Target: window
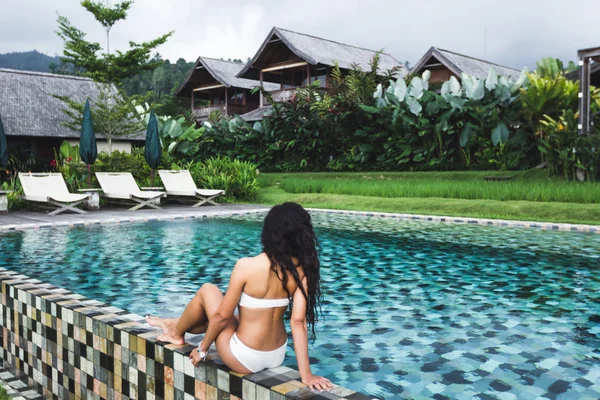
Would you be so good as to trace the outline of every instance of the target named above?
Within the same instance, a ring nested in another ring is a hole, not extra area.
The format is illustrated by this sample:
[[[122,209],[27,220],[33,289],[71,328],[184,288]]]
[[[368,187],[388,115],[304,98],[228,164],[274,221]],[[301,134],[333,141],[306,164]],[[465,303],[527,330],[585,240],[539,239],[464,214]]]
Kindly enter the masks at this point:
[[[230,97],[228,101],[228,104],[239,105],[243,105],[244,103],[244,93],[243,89],[235,88],[230,88],[229,91]]]

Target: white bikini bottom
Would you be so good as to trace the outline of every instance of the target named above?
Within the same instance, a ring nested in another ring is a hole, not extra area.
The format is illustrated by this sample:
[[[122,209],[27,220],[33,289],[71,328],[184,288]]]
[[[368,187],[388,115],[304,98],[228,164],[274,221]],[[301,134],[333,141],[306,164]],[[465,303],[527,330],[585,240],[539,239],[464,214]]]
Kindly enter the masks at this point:
[[[230,339],[230,348],[232,353],[243,366],[254,373],[261,371],[265,369],[274,368],[282,365],[285,358],[287,347],[287,339],[285,344],[276,350],[268,351],[260,351],[252,349],[241,342],[235,332]]]

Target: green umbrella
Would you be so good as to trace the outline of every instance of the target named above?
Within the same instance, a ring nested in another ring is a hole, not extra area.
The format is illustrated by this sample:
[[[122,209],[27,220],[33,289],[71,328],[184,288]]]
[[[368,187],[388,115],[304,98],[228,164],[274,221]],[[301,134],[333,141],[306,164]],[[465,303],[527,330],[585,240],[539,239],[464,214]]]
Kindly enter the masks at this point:
[[[88,99],[85,105],[80,138],[80,147],[79,149],[81,160],[86,163],[88,170],[88,185],[91,189],[91,164],[95,163],[98,154],[96,140],[90,107]]]
[[[152,171],[151,172],[152,186],[154,186],[154,170],[160,165],[162,157],[162,152],[160,140],[158,130],[158,123],[155,115],[153,109],[150,116],[146,134],[145,147],[145,158]]]
[[[2,165],[6,166],[8,162],[8,149],[6,136],[1,118],[0,119],[0,165]]]

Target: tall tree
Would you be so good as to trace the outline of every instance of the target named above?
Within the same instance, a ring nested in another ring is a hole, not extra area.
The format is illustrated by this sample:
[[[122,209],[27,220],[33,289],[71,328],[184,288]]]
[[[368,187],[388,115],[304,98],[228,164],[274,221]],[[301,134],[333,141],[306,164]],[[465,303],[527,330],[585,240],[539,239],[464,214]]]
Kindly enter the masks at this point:
[[[143,127],[135,113],[134,103],[121,88],[123,80],[133,77],[141,72],[154,70],[161,65],[161,61],[150,57],[154,50],[165,42],[172,35],[172,31],[151,41],[141,43],[129,42],[129,50],[110,53],[110,31],[116,23],[125,19],[133,1],[121,1],[112,6],[106,1],[82,0],[81,5],[92,14],[105,30],[107,37],[106,52],[102,52],[102,47],[98,42],[87,42],[85,33],[72,25],[66,17],[58,15],[59,29],[57,33],[64,41],[64,52],[60,62],[72,65],[84,75],[90,77],[98,83],[99,95],[91,101],[95,132],[103,135],[106,139],[111,153],[113,140],[117,137],[130,135],[141,131]],[[56,96],[65,102],[66,108],[62,110],[70,119],[65,125],[77,131],[82,121],[84,105],[66,97]]]
[[[128,12],[134,1],[124,1],[111,6],[106,3],[99,1],[84,0],[80,4],[94,15],[95,19],[103,26],[107,34],[107,41],[106,52],[102,53],[102,46],[97,42],[86,41],[86,34],[74,26],[66,17],[59,15],[58,19],[59,29],[56,34],[64,40],[64,49],[61,61],[66,64],[71,64],[82,70],[82,74],[99,82],[120,84],[123,79],[130,78],[141,72],[155,69],[161,63],[151,60],[151,54],[156,48],[166,42],[173,32],[168,33],[148,42],[137,43],[130,41],[128,50],[123,52],[119,51],[110,54],[110,32],[113,26],[119,21],[126,19]]]
[[[134,135],[143,131],[144,127],[135,110],[135,103],[121,90],[116,89],[114,85],[100,84],[97,85],[98,89],[98,95],[90,101],[92,106],[91,110],[94,127],[95,132],[104,136],[108,144],[108,154],[112,153],[112,144],[114,140],[119,137]],[[62,110],[69,118],[63,125],[77,132],[80,131],[83,120],[85,103],[80,103],[71,99],[67,96],[54,96],[65,103],[66,108]]]
[[[115,4],[113,8],[108,7],[108,3],[97,2],[89,0],[84,0],[80,4],[94,15],[97,21],[102,25],[106,32],[107,40],[107,44],[106,48],[107,54],[110,54],[110,32],[114,24],[120,20],[124,20],[127,16],[127,12],[133,3],[133,1],[125,1]]]

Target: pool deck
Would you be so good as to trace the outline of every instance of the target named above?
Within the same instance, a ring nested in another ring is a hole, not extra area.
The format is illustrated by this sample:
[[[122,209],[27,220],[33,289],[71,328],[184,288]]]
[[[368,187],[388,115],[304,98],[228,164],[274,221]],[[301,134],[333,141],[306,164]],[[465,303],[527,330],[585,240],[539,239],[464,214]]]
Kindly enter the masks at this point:
[[[90,211],[85,214],[67,212],[52,216],[43,211],[18,211],[0,215],[0,231],[16,230],[55,226],[89,225],[111,223],[136,222],[142,222],[150,220],[163,220],[188,219],[232,215],[242,213],[260,212],[268,210],[267,206],[247,204],[223,204],[218,206],[208,206],[196,208],[188,206],[172,205],[164,206],[160,209],[146,209],[130,211],[124,208],[103,207],[99,210]]]

